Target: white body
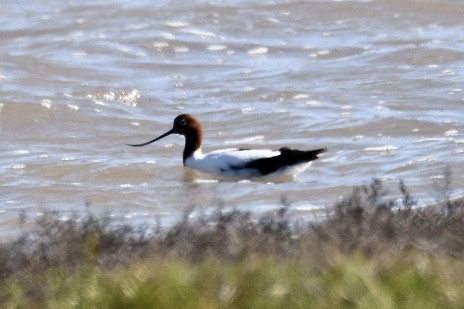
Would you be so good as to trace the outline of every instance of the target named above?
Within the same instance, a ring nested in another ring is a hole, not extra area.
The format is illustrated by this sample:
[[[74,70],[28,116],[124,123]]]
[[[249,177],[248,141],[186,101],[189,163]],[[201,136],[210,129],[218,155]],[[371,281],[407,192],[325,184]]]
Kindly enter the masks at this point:
[[[218,175],[231,176],[246,178],[257,177],[262,176],[258,170],[249,168],[238,168],[241,166],[245,165],[249,162],[263,158],[268,158],[280,155],[280,151],[264,149],[250,150],[228,149],[219,150],[204,154],[202,153],[201,149],[198,149],[189,157],[185,160],[185,166]],[[284,167],[271,174],[276,175],[290,175],[294,176],[303,171],[312,163],[310,162]]]

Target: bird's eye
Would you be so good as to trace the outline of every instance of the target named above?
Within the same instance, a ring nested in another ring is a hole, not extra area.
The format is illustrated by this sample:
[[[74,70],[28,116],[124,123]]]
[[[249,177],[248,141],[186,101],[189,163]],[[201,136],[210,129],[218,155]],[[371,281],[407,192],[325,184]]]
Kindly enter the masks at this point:
[[[186,119],[180,119],[179,123],[177,123],[181,126],[185,126],[187,123]]]

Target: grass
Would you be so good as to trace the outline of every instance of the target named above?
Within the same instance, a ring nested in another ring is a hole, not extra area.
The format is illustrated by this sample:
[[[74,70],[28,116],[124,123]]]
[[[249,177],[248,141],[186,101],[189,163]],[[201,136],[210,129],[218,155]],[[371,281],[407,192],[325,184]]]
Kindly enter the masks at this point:
[[[34,229],[24,233],[17,239],[0,246],[0,307],[5,308],[348,308],[464,308],[464,228],[464,200],[451,200],[448,194],[439,195],[436,205],[420,208],[403,183],[400,183],[401,202],[396,198],[390,198],[381,182],[375,180],[369,185],[354,189],[352,194],[329,210],[327,219],[319,222],[301,222],[287,215],[288,205],[283,205],[281,210],[259,217],[247,212],[218,210],[214,214],[191,219],[187,213],[177,224],[166,230],[154,229],[154,234],[141,227],[118,225],[106,218],[89,215],[79,220],[60,221],[55,213],[50,213],[39,219]]]
[[[462,276],[464,272],[462,261],[450,258],[441,258],[413,253],[395,259],[391,256],[376,260],[357,255],[338,257],[323,266],[286,260],[280,261],[270,258],[256,258],[250,261],[225,261],[209,258],[193,264],[184,260],[164,259],[158,263],[139,262],[127,267],[119,267],[109,270],[90,267],[77,268],[71,271],[58,268],[49,270],[33,277],[33,281],[26,283],[11,279],[3,284],[2,307],[51,308],[258,308],[343,308],[348,307],[371,308],[463,308],[464,302]]]

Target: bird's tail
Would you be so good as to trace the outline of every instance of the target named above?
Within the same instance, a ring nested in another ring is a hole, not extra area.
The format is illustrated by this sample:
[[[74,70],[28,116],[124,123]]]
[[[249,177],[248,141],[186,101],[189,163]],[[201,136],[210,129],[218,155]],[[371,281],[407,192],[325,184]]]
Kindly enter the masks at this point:
[[[305,151],[290,149],[285,147],[280,149],[282,156],[287,158],[291,158],[291,160],[295,163],[303,162],[307,162],[318,159],[318,155],[322,153],[327,151],[328,150],[324,148],[313,150]]]

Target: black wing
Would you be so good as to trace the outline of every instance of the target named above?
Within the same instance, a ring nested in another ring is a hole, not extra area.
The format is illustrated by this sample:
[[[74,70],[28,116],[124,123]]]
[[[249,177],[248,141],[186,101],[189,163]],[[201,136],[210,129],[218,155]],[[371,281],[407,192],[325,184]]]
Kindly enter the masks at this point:
[[[257,159],[246,164],[245,168],[251,168],[256,169],[264,176],[274,172],[285,166],[290,166],[301,163],[313,161],[313,160],[317,159],[319,154],[325,152],[327,149],[321,149],[306,151],[296,150],[285,147],[279,149],[280,155],[274,157]]]

